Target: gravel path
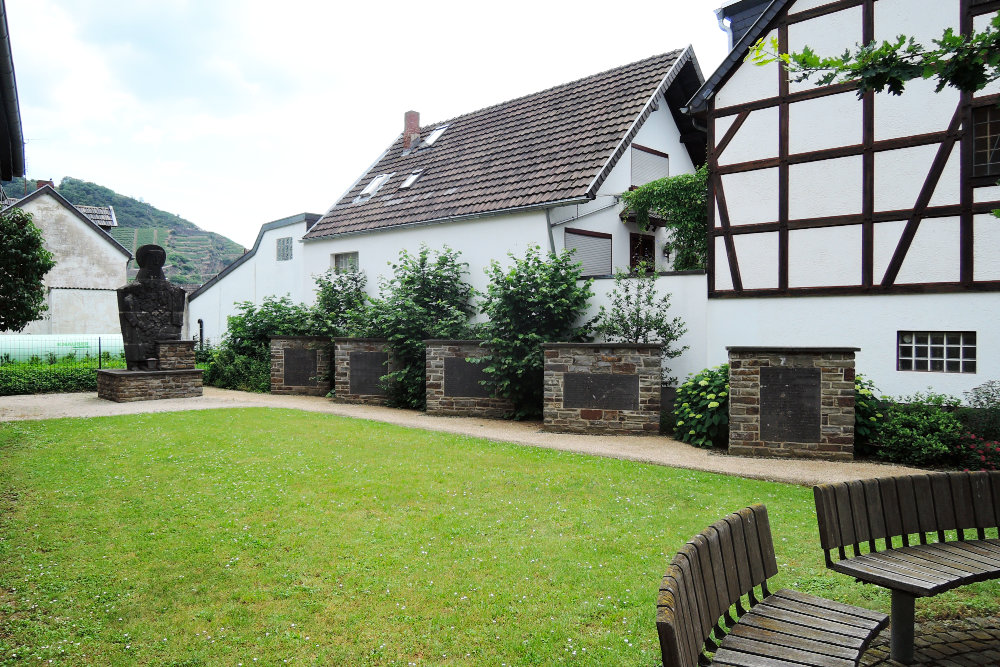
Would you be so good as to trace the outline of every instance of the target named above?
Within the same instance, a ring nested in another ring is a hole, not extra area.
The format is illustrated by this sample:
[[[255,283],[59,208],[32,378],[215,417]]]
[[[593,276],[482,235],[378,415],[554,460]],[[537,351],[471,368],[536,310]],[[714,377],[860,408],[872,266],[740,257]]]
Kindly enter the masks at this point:
[[[207,409],[254,407],[296,409],[364,419],[415,428],[474,436],[493,440],[675,467],[734,475],[742,477],[807,485],[873,477],[921,472],[911,468],[863,462],[842,463],[804,460],[760,459],[731,456],[693,447],[664,436],[609,436],[544,433],[539,422],[517,422],[471,418],[431,416],[418,411],[371,406],[339,404],[325,398],[246,393],[206,387],[203,397],[123,403],[117,403],[97,398],[96,392],[1,397],[0,402],[0,421],[99,416]]]

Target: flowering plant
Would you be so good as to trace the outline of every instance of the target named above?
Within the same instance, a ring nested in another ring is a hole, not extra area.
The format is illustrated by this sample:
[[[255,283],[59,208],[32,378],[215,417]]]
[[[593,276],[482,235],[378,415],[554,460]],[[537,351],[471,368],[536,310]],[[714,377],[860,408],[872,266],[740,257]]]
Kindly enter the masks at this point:
[[[713,368],[703,370],[691,376],[678,388],[674,406],[674,413],[676,418],[675,437],[682,441],[701,447],[725,446],[728,441],[728,432],[729,368],[727,363]]]
[[[1000,442],[986,440],[974,434],[966,432],[960,439],[956,448],[957,465],[966,470],[1000,470]]]

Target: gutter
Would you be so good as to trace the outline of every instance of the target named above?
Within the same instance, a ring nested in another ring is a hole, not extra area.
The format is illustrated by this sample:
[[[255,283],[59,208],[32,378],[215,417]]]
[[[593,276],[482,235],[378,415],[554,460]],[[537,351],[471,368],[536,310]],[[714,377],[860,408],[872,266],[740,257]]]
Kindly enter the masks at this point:
[[[587,195],[560,200],[545,202],[485,212],[450,216],[428,220],[401,224],[374,229],[367,229],[327,234],[310,238],[303,238],[301,242],[306,243],[327,240],[362,234],[367,234],[429,225],[472,220],[513,213],[525,212],[565,205],[583,203],[591,200],[595,197]]]
[[[24,139],[21,123],[11,47],[4,0],[0,0],[0,93],[3,99],[3,112],[5,116],[10,143],[12,176],[23,176],[25,172],[24,155]]]

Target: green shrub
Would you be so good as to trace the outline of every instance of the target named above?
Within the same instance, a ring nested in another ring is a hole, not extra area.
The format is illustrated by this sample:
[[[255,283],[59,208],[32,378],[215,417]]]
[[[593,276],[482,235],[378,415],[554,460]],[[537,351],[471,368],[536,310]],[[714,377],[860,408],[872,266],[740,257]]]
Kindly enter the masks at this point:
[[[530,246],[522,259],[509,255],[515,262],[507,268],[494,261],[486,271],[490,281],[480,310],[490,318],[483,333],[492,353],[483,360],[488,385],[493,395],[511,400],[514,406],[512,416],[516,419],[536,418],[542,414],[544,357],[541,345],[547,342],[582,342],[590,339],[591,323],[577,324],[586,312],[592,280],[581,281],[582,265],[573,259],[572,251],[542,256],[539,246]]]
[[[368,297],[366,291],[367,280],[364,272],[354,271],[336,273],[331,270],[315,279],[317,287],[315,304],[311,310],[312,326],[312,335],[320,335],[332,338],[342,336],[363,336],[368,323]]]
[[[875,453],[875,449],[871,442],[874,435],[883,417],[883,403],[877,395],[878,390],[872,381],[858,373],[855,378],[855,442],[854,449],[855,455],[871,455]]]
[[[928,467],[947,465],[952,463],[959,440],[963,434],[962,425],[954,415],[944,410],[940,404],[916,403],[888,403],[884,409],[884,417],[871,441],[878,458],[897,463]]]
[[[206,385],[242,391],[259,392],[268,392],[270,387],[270,361],[239,354],[229,347],[222,347],[213,354],[203,375],[203,380]]]
[[[92,367],[71,365],[60,365],[20,364],[14,363],[0,366],[0,395],[83,392],[97,390],[96,369]]]
[[[965,430],[984,439],[992,441],[1000,440],[1000,408],[971,408],[961,407],[954,410],[953,414],[962,424]]]
[[[398,262],[392,265],[393,275],[382,283],[380,298],[372,302],[368,312],[371,318],[371,334],[386,337],[395,368],[384,377],[389,405],[422,410],[426,407],[426,339],[467,338],[469,334],[469,319],[474,311],[471,301],[474,289],[462,279],[467,273],[467,264],[460,262],[458,252],[446,247],[441,251],[432,251],[422,244],[419,253],[412,255],[404,249],[400,253]]]
[[[1000,409],[1000,381],[992,380],[984,383],[964,393],[965,399],[969,406],[982,409]]]
[[[1000,470],[1000,443],[993,439],[985,439],[971,433],[964,433],[957,443],[955,454],[955,463],[959,468],[967,470],[986,470],[991,471]]]
[[[728,439],[729,368],[727,363],[710,369],[705,369],[689,377],[678,387],[674,407],[676,422],[675,438],[700,447],[726,446]]]

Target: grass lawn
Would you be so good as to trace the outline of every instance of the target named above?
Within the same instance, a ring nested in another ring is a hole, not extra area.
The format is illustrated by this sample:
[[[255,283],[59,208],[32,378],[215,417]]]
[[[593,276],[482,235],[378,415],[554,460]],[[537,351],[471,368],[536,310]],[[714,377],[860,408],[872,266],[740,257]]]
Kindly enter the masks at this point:
[[[810,489],[505,444],[311,413],[258,408],[0,424],[0,664],[129,665],[540,664],[655,665],[660,657],[653,618],[658,585],[671,555],[691,536],[724,514],[756,501],[769,506],[783,585],[887,611],[889,595],[825,570],[818,542]],[[919,616],[996,615],[1000,609],[1000,583],[968,586],[917,605]]]

